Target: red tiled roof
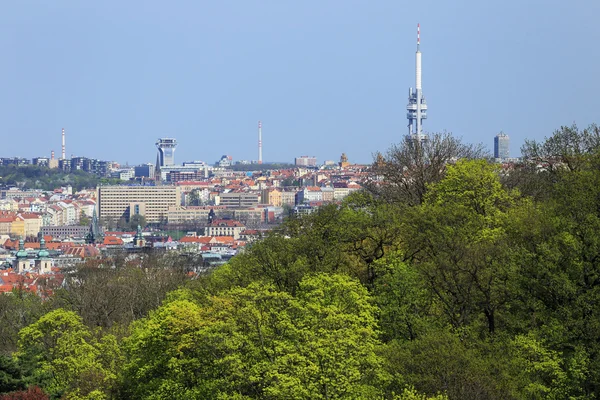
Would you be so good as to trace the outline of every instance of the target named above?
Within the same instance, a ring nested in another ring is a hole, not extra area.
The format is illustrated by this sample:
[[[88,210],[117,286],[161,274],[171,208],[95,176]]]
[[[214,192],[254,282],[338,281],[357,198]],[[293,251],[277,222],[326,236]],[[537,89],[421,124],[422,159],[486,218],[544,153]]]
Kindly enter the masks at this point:
[[[105,235],[103,244],[106,245],[123,245],[123,240],[115,236],[106,236]]]
[[[209,226],[214,227],[219,227],[223,226],[230,227],[244,227],[244,226],[241,222],[234,220],[217,219],[212,222]]]
[[[233,244],[235,240],[234,239],[232,236],[217,236],[213,237],[214,241],[223,244]]]
[[[100,253],[98,249],[92,245],[82,245],[78,246],[73,246],[65,250],[64,254],[83,258],[92,257],[97,257]]]

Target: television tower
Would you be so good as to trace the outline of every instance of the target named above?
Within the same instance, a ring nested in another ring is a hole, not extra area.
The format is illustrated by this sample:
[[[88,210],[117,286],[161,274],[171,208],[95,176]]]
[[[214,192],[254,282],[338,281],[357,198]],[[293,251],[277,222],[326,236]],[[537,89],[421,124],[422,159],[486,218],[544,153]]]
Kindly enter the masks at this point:
[[[65,131],[63,127],[62,130],[62,155],[61,159],[66,159],[65,142]]]
[[[409,89],[409,95],[407,108],[408,132],[409,137],[413,139],[424,140],[428,137],[422,132],[422,120],[427,118],[427,107],[425,99],[422,93],[421,76],[421,63],[420,40],[420,23],[417,26],[417,39],[416,62],[416,79],[414,93],[412,88]]]
[[[258,164],[262,164],[262,122],[260,121],[258,121]]]

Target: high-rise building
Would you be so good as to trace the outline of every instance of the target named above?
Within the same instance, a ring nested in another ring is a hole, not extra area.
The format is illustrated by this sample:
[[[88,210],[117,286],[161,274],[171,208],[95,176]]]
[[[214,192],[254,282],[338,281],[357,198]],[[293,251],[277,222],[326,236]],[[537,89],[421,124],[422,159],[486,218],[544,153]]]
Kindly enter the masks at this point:
[[[176,139],[172,138],[159,138],[156,144],[158,151],[159,165],[160,167],[174,165],[175,163],[174,158],[174,154],[177,144]]]
[[[157,223],[166,219],[168,210],[170,206],[177,206],[181,204],[181,191],[179,187],[175,186],[140,186],[99,186],[97,190],[97,201],[99,214],[99,218],[105,220],[111,220],[115,222],[122,218],[128,220],[132,215],[139,214],[143,215],[148,223]]]
[[[494,137],[494,158],[499,159],[506,159],[510,157],[509,142],[509,136],[501,131],[499,134]]]
[[[135,177],[137,178],[146,177],[144,178],[154,179],[155,167],[154,165],[150,163],[146,163],[141,165],[135,166],[134,170],[135,172]]]
[[[295,160],[295,165],[298,166],[308,166],[312,167],[316,166],[317,162],[317,161],[316,157],[302,156],[300,157],[296,157]]]

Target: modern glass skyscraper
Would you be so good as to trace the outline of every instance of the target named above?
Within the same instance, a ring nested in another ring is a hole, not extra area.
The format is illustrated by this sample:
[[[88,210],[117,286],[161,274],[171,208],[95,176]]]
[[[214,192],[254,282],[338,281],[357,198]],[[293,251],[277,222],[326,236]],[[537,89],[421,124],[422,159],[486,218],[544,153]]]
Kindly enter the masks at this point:
[[[499,159],[506,159],[510,157],[509,142],[509,136],[501,131],[499,134],[495,136],[494,141],[494,158]]]

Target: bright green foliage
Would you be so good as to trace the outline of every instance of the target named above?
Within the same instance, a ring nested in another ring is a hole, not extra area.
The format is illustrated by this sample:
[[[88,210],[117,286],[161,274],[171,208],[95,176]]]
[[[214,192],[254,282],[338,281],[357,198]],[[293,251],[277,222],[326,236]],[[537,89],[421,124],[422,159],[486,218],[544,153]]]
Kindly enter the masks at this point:
[[[300,354],[305,357],[306,366],[295,371],[291,375],[307,377],[302,382],[303,387],[309,390],[307,398],[318,399],[340,398],[344,397],[357,398],[370,398],[376,396],[377,392],[375,388],[382,378],[379,368],[380,360],[375,356],[376,336],[375,309],[370,303],[366,290],[356,282],[340,275],[320,275],[304,279],[301,283],[298,297],[300,312],[299,332],[302,338]]]
[[[401,394],[394,397],[394,400],[448,400],[448,396],[441,394],[430,397],[426,395],[418,393],[413,387],[409,388],[405,388]]]
[[[197,333],[204,323],[202,319],[200,307],[188,300],[175,300],[168,303],[151,313],[149,317],[133,324],[132,335],[125,343],[128,356],[128,361],[124,369],[124,393],[122,397],[156,399],[166,398],[179,399],[188,399],[200,398],[207,393],[201,388],[194,388],[200,384],[198,375],[203,372],[201,354],[197,346],[202,346],[202,342],[198,341]]]
[[[210,274],[199,277],[182,288],[185,267],[197,261],[176,256],[157,258],[145,257],[141,268],[125,268],[126,254],[112,254],[109,263],[117,268],[82,268],[68,277],[68,289],[55,291],[52,301],[45,303],[18,290],[13,296],[0,296],[0,347],[7,355],[15,346],[15,334],[22,327],[16,359],[0,361],[0,387],[39,384],[55,398],[184,399],[433,399],[488,400],[587,399],[600,398],[600,164],[600,131],[595,125],[582,132],[575,127],[562,128],[543,144],[528,143],[525,150],[545,163],[541,169],[534,163],[505,170],[482,160],[450,162],[452,149],[470,150],[454,140],[430,141],[426,149],[413,145],[378,161],[373,178],[374,195],[358,191],[339,204],[328,205],[308,216],[294,218]],[[58,309],[37,320],[48,308],[65,307],[79,314]]]
[[[336,275],[318,275],[302,279],[296,297],[276,290],[272,285],[253,283],[245,288],[235,288],[208,300],[208,304],[201,306],[187,300],[176,300],[169,302],[145,319],[134,324],[133,332],[126,344],[129,362],[125,369],[124,390],[126,397],[149,399],[193,399],[226,398],[230,396],[273,399],[286,398],[303,399],[378,398],[377,384],[381,382],[380,362],[375,354],[376,338],[374,310],[365,289],[359,284],[345,277]]]
[[[402,253],[393,253],[377,261],[374,266],[378,276],[374,289],[375,299],[379,308],[380,322],[379,322],[382,332],[382,339],[387,342],[394,339],[405,340],[413,340],[428,326],[433,323],[430,317],[432,310],[426,287],[426,283],[416,268],[411,268],[402,258]]]
[[[88,328],[84,326],[80,317],[76,313],[58,309],[46,314],[36,322],[22,329],[19,334],[19,350],[16,356],[23,363],[32,367],[34,376],[46,392],[58,397],[63,396],[72,399],[90,399],[105,398],[104,394],[96,389],[109,388],[112,374],[108,373],[100,359],[100,349]]]
[[[509,348],[511,364],[510,372],[519,376],[514,380],[522,385],[518,388],[522,399],[574,399],[586,399],[580,384],[588,377],[588,362],[587,355],[579,349],[567,363],[560,353],[547,348],[543,343],[536,339],[532,334],[516,336],[511,342]]]
[[[445,178],[436,185],[431,187],[425,202],[406,226],[412,241],[406,252],[413,255],[413,263],[423,275],[431,292],[439,301],[439,305],[449,323],[456,327],[462,327],[479,320],[485,323],[489,332],[493,333],[496,328],[498,314],[512,297],[510,282],[516,272],[515,263],[506,234],[506,212],[516,201],[515,197],[502,188],[494,166],[480,160],[459,161],[455,166],[449,167]]]
[[[494,223],[493,219],[503,210],[510,206],[513,201],[513,197],[507,191],[502,188],[495,166],[483,160],[463,160],[448,168],[445,178],[435,185],[430,187],[430,191],[426,197],[426,204],[431,205],[450,205],[467,209],[475,214],[485,217],[487,222]]]
[[[350,196],[340,205],[333,204],[322,207],[316,212],[301,218],[288,219],[279,230],[259,242],[254,244],[243,254],[237,256],[227,265],[214,271],[209,282],[213,293],[238,285],[243,287],[256,280],[271,282],[279,289],[293,293],[297,290],[299,281],[308,273],[343,273],[358,279],[369,287],[373,285],[376,275],[373,263],[398,246],[402,238],[400,223],[403,214],[397,207],[375,199],[369,194],[361,192]]]

